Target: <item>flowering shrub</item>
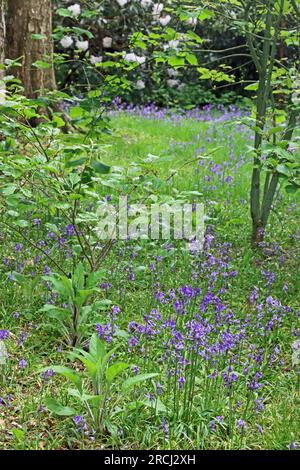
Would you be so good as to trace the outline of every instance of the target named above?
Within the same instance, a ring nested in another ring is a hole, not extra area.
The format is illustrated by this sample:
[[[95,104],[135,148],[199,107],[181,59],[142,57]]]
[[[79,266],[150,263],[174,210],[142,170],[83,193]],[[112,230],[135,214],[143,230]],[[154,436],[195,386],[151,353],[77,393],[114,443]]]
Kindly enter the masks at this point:
[[[203,60],[201,53],[196,51],[203,42],[202,35],[209,30],[210,36],[216,35],[217,42],[219,25],[217,21],[210,21],[212,17],[208,10],[203,11],[196,5],[183,5],[179,2],[158,2],[147,0],[133,0],[119,2],[115,0],[111,2],[82,2],[74,3],[70,1],[70,5],[65,8],[65,2],[57,2],[55,38],[58,50],[67,59],[66,63],[59,58],[57,65],[62,87],[77,82],[82,83],[82,71],[85,63],[85,75],[88,79],[89,84],[99,84],[99,80],[111,76],[118,85],[118,94],[128,102],[143,103],[153,101],[161,105],[171,104],[181,106],[198,105],[216,102],[229,103],[238,99],[234,93],[220,94],[211,90],[211,84],[199,83],[198,74],[194,69],[200,59]],[[120,64],[116,63],[122,56],[125,61],[125,67],[119,68]],[[105,80],[106,93],[109,93],[108,86],[112,86],[111,80]],[[187,59],[185,70],[176,67],[182,65],[185,55]],[[224,72],[220,73],[220,81],[229,79]],[[230,40],[232,45],[232,36],[237,33],[229,32]],[[126,62],[135,66],[126,68]],[[188,41],[188,50],[183,44]],[[212,49],[220,47],[213,44]],[[110,92],[114,95],[114,87]],[[213,52],[208,53],[213,57]]]

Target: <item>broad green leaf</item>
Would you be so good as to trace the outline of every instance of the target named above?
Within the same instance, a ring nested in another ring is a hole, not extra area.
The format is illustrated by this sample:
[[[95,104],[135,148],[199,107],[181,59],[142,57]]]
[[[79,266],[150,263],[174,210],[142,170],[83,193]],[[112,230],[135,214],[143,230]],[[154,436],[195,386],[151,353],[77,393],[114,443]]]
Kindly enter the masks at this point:
[[[81,388],[82,384],[81,378],[79,374],[80,373],[78,373],[72,369],[64,366],[51,366],[51,369],[58,374],[63,376],[73,383],[79,388]]]
[[[258,88],[258,82],[251,84],[246,86],[244,89],[250,91],[256,91]]]
[[[61,416],[71,416],[76,414],[76,410],[75,409],[70,407],[64,406],[54,398],[46,398],[45,400],[45,404],[48,409],[55,414]]]
[[[140,374],[129,378],[124,381],[122,385],[122,391],[125,392],[129,391],[132,388],[136,385],[140,383],[150,379],[158,376],[160,374],[156,373],[147,373],[145,374]]]
[[[96,173],[103,174],[108,174],[110,171],[110,167],[96,160],[92,160],[91,163],[92,168],[94,169]]]
[[[84,268],[83,263],[78,263],[75,270],[72,278],[74,286],[77,290],[79,290],[83,289],[84,285],[84,278],[85,272]]]
[[[103,360],[106,354],[106,345],[105,341],[99,339],[96,333],[94,333],[91,338],[89,347],[89,351],[91,355],[95,360],[99,360],[99,359]]]
[[[125,370],[130,367],[130,364],[129,364],[122,362],[117,362],[112,365],[106,370],[106,378],[109,384],[111,384],[117,375],[118,375]]]

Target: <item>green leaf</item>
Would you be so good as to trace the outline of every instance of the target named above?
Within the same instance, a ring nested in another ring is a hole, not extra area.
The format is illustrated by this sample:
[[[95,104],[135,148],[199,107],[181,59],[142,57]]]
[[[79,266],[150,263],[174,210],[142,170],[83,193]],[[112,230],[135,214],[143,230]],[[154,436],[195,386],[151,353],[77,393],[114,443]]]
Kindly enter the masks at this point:
[[[79,290],[83,289],[84,285],[84,276],[85,272],[84,267],[82,263],[78,263],[78,264],[75,270],[72,278],[73,282],[75,288]]]
[[[130,365],[126,363],[122,362],[117,362],[110,366],[106,371],[106,378],[109,384],[111,384],[117,375],[118,375],[129,367],[130,367]]]
[[[104,174],[108,174],[110,171],[110,167],[102,163],[97,161],[98,160],[92,160],[91,163],[92,168],[97,172],[95,173]]]
[[[32,39],[41,40],[47,39],[47,36],[42,34],[32,34],[31,37]]]
[[[17,188],[17,186],[13,184],[10,184],[6,186],[2,189],[2,193],[6,196],[8,196],[13,194]]]
[[[22,442],[20,441],[24,441],[25,431],[22,429],[16,428],[12,428],[11,430],[13,435],[17,441]]]
[[[251,84],[246,86],[244,89],[250,91],[256,91],[258,88],[258,82]]]
[[[106,345],[105,341],[99,339],[96,333],[94,333],[91,338],[89,347],[89,351],[92,357],[97,360],[101,358],[103,360],[106,354]]]
[[[196,56],[193,54],[190,53],[186,54],[186,60],[192,65],[193,65],[197,66],[198,64],[198,60]]]
[[[168,58],[168,64],[172,66],[173,67],[180,67],[184,66],[185,62],[185,61],[184,57],[174,56],[172,56]]]
[[[204,9],[198,14],[198,19],[201,21],[203,21],[207,19],[212,18],[214,16],[214,12],[212,10]]]
[[[32,65],[37,68],[42,69],[47,69],[51,68],[51,64],[47,62],[38,60],[39,61],[34,62]]]
[[[64,406],[55,399],[53,398],[46,398],[45,400],[45,404],[48,409],[53,413],[60,416],[71,416],[76,414],[76,410],[70,407]]]
[[[64,366],[50,366],[53,371],[66,378],[73,383],[76,384],[77,387],[81,389],[82,382],[79,373],[78,373],[72,369]]]
[[[285,187],[285,191],[289,194],[295,194],[297,192],[298,188],[297,186],[293,185],[288,185],[286,186]]]
[[[69,161],[66,164],[66,168],[69,168],[76,167],[84,165],[87,159],[85,158],[87,157],[83,157],[78,159]]]
[[[66,17],[72,17],[73,15],[71,11],[65,8],[60,8],[56,10],[56,12],[59,16]]]
[[[82,108],[79,106],[75,106],[70,109],[70,117],[73,119],[79,119],[83,117],[86,113],[86,111]]]
[[[49,281],[52,283],[54,290],[64,298],[74,298],[74,293],[71,280],[69,279],[65,276],[61,276],[57,278],[53,276],[45,276],[42,278]]]
[[[88,288],[93,287],[101,280],[102,280],[106,273],[104,269],[102,269],[95,272],[90,273],[87,279],[87,280],[86,284]]]
[[[277,164],[276,171],[279,173],[285,176],[290,176],[291,174],[291,173],[290,169],[286,166],[282,164],[279,164],[278,166]]]
[[[94,293],[95,291],[95,289],[87,289],[83,290],[79,290],[74,300],[75,304],[79,307],[81,307],[90,295]]]
[[[160,374],[156,373],[148,373],[144,374],[140,374],[133,377],[131,377],[124,381],[122,385],[122,391],[125,392],[129,391],[132,388],[136,385],[140,383],[150,379],[158,376]]]
[[[146,406],[153,409],[157,414],[159,412],[166,413],[168,412],[167,407],[163,404],[159,398],[157,398],[157,399],[153,401],[151,400],[143,400],[142,403]]]

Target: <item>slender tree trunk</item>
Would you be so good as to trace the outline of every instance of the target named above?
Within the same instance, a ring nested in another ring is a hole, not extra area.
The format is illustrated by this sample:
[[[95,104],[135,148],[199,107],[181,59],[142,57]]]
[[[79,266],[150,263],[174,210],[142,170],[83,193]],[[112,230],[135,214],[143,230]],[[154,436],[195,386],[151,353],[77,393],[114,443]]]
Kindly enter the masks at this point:
[[[252,246],[255,247],[264,240],[264,230],[268,221],[269,216],[279,179],[278,173],[271,175],[267,173],[265,179],[263,192],[261,186],[262,173],[261,166],[262,148],[264,137],[263,133],[265,128],[267,116],[267,107],[272,95],[272,87],[271,82],[280,30],[280,26],[282,25],[283,15],[284,0],[280,0],[279,10],[276,10],[275,0],[268,0],[266,7],[266,15],[264,35],[262,44],[256,43],[256,48],[250,30],[246,28],[246,35],[249,48],[251,54],[259,75],[259,80],[256,107],[256,125],[254,147],[254,155],[250,197],[252,224],[252,236],[251,238]],[[255,6],[255,14],[259,3],[249,2],[245,11],[246,24],[248,24],[249,18],[249,13],[251,6]]]
[[[53,63],[52,20],[52,0],[8,0],[6,56],[11,59],[21,59],[21,67],[16,67],[14,71],[14,75],[21,80],[25,90],[25,95],[30,98],[34,98],[47,90],[53,91],[56,87],[55,77]],[[49,67],[42,68],[38,68],[33,65],[37,61],[41,61],[49,63]],[[39,35],[34,38],[33,35]]]

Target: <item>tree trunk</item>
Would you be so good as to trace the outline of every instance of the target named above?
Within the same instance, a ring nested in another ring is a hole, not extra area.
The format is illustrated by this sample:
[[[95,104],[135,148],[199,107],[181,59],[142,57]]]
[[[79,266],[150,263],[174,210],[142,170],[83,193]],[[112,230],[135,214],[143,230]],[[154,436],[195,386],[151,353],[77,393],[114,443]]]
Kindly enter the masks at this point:
[[[21,58],[21,67],[15,67],[14,74],[17,78],[21,80],[25,90],[25,95],[29,98],[35,98],[47,90],[52,91],[56,89],[56,84],[53,63],[52,21],[52,0],[8,0],[6,55],[9,59],[16,59]],[[42,68],[38,68],[33,65],[37,61],[41,61],[49,63],[49,67]],[[33,39],[32,35],[41,35]]]
[[[5,30],[4,9],[4,1],[0,0],[0,79],[2,79],[4,75],[4,70],[2,67],[4,63],[5,55]]]

